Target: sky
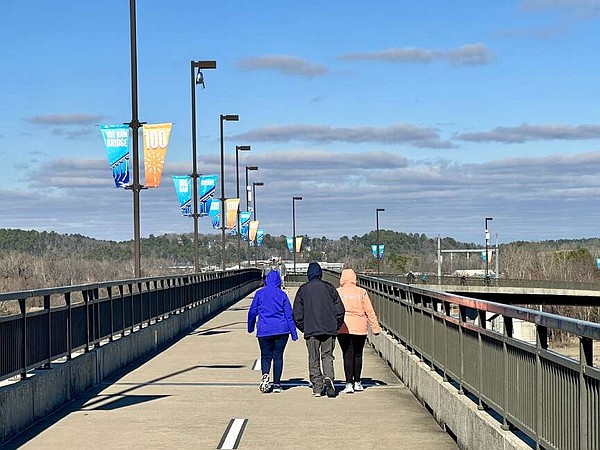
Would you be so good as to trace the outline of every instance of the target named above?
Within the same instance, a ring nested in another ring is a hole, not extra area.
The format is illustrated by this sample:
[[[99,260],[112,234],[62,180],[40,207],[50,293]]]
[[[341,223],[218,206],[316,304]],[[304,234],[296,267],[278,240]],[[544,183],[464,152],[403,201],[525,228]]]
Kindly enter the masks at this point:
[[[451,2],[427,0],[232,1],[226,2],[137,0],[137,37],[139,120],[150,123],[173,122],[161,187],[140,192],[141,236],[193,232],[193,220],[181,215],[171,176],[192,173],[190,61],[216,60],[217,70],[204,70],[205,88],[196,87],[198,173],[220,174],[220,114],[239,114],[239,122],[223,122],[225,161],[225,198],[236,197],[236,145],[251,145],[250,152],[239,152],[240,189],[244,206],[245,166],[258,166],[249,181],[265,183],[256,187],[256,209],[261,228],[270,235],[292,235],[292,196],[304,197],[295,203],[296,233],[316,237],[360,236],[376,229],[376,208],[386,209],[379,213],[379,229],[455,238],[459,241],[485,243],[485,217],[493,240],[505,242],[598,237],[600,180],[600,0],[459,0]],[[115,188],[98,125],[127,123],[132,119],[129,1],[4,0],[0,44],[3,57],[0,85],[0,228],[36,229],[121,241],[133,239],[133,196],[131,191]],[[208,218],[200,218],[199,233],[215,233]]]

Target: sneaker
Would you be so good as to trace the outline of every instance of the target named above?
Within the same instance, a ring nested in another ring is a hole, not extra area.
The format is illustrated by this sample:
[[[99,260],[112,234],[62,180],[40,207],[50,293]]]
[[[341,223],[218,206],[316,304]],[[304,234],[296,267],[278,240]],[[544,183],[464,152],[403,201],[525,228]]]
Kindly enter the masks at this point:
[[[265,393],[269,392],[270,387],[269,380],[269,374],[263,374],[261,380],[261,382],[259,386],[259,390],[263,393]]]
[[[283,391],[283,390],[280,384],[273,384],[272,388],[272,392],[275,393],[282,393]]]
[[[352,383],[346,383],[345,388],[343,391],[343,393],[348,394],[354,393],[354,388]]]
[[[364,387],[362,385],[360,381],[359,382],[355,382],[353,387],[355,392],[364,391]]]
[[[333,382],[330,377],[325,377],[324,381],[325,385],[326,395],[331,398],[335,397],[336,391]]]

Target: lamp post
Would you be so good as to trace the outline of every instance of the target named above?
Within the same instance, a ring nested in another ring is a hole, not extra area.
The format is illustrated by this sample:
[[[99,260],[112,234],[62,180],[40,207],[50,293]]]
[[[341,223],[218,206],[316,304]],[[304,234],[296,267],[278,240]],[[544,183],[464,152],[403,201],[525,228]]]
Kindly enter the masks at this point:
[[[485,220],[485,254],[486,258],[485,273],[485,283],[488,284],[489,282],[489,244],[490,236],[488,228],[488,221],[492,221],[494,219],[490,217],[486,217]]]
[[[224,168],[224,154],[223,131],[223,121],[239,121],[239,115],[226,115],[220,114],[220,166],[221,188],[221,211],[222,257],[222,269],[224,272],[226,267],[225,228],[226,214],[225,207],[225,191]]]
[[[139,121],[138,114],[138,97],[137,74],[136,15],[136,4],[135,0],[130,0],[130,40],[131,84],[131,100],[132,116],[131,121],[127,124],[132,130],[132,161],[133,183],[126,188],[132,190],[133,194],[134,250],[134,275],[137,279],[141,277],[141,260],[140,237],[140,192],[143,187],[139,181],[139,130],[143,123]]]
[[[296,274],[296,239],[295,218],[295,202],[297,201],[301,201],[303,198],[300,196],[294,196],[293,198],[292,196],[293,228],[293,239],[292,243],[293,259],[293,264],[294,274]]]
[[[191,69],[191,94],[192,148],[193,168],[191,176],[193,185],[193,202],[194,238],[194,267],[196,274],[199,270],[198,228],[198,184],[197,159],[196,136],[196,100],[195,91],[196,85],[202,85],[204,88],[204,81],[202,69],[216,69],[216,61],[191,61],[190,67]]]
[[[252,184],[252,188],[253,210],[253,217],[256,222],[257,219],[257,215],[256,198],[255,187],[258,186],[264,186],[264,182],[253,182]],[[255,240],[255,267],[257,267],[258,247],[256,239]]]
[[[379,212],[383,212],[386,210],[383,208],[377,208],[376,211],[376,244],[377,266],[377,270],[378,276],[380,273],[380,259],[381,259],[379,243]]]
[[[246,166],[245,169],[245,179],[246,201],[246,211],[249,211],[249,199],[251,199],[252,195],[251,189],[252,189],[248,181],[248,172],[250,171],[254,171],[258,170],[258,166]],[[249,263],[250,247],[250,241],[248,238],[247,245],[247,259]]]
[[[250,151],[251,147],[247,145],[239,146],[236,145],[236,192],[238,200],[240,199],[239,178],[239,151]],[[240,209],[238,203],[238,209],[236,217],[237,236],[238,252],[238,268],[241,268],[241,240],[240,217]]]

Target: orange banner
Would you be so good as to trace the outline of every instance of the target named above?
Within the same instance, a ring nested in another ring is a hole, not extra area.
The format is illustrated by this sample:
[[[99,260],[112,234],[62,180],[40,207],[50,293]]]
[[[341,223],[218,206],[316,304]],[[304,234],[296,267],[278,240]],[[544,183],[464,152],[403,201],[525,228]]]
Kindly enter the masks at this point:
[[[250,241],[255,241],[259,224],[259,221],[250,221],[249,226],[249,237]]]
[[[144,165],[145,173],[145,187],[150,188],[155,188],[159,187],[165,160],[166,153],[170,137],[172,127],[172,123],[164,123],[160,124],[147,124],[143,126]]]
[[[235,228],[237,215],[240,199],[238,198],[225,199],[226,223],[226,229],[231,229]]]
[[[301,251],[302,242],[303,238],[302,236],[296,236],[296,253],[300,253]]]

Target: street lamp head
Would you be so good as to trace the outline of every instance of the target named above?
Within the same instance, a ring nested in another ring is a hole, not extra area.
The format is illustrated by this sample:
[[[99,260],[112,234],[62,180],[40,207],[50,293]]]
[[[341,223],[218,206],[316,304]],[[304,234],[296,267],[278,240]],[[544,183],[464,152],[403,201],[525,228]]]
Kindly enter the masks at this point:
[[[244,145],[240,146],[236,146],[236,150],[239,151],[249,151],[251,150],[251,146],[247,145]]]
[[[258,170],[258,167],[256,166],[246,166],[246,170],[249,171],[254,171]]]
[[[376,212],[383,212],[386,210],[383,208],[378,208],[377,207]]]
[[[221,120],[230,121],[239,121],[239,115],[235,115],[229,114],[226,115],[220,114]]]
[[[199,69],[216,69],[217,67],[216,61],[192,61],[192,66]]]
[[[253,182],[253,186],[264,186],[264,182]]]
[[[491,217],[486,217],[485,219],[486,221],[490,221],[494,219]]]
[[[304,199],[300,196],[294,196],[293,199],[293,201],[297,200],[301,200]]]

